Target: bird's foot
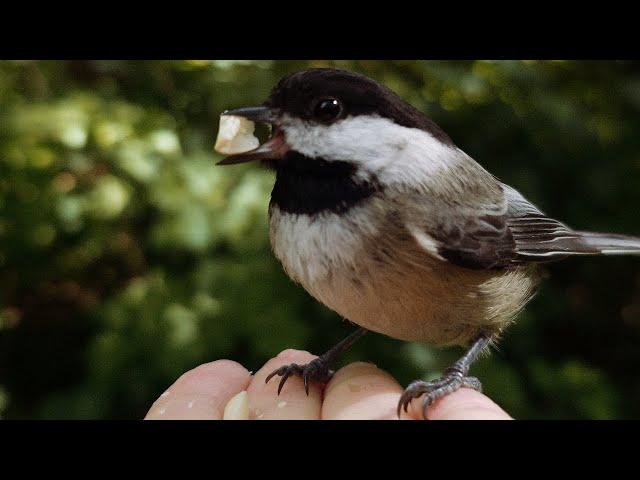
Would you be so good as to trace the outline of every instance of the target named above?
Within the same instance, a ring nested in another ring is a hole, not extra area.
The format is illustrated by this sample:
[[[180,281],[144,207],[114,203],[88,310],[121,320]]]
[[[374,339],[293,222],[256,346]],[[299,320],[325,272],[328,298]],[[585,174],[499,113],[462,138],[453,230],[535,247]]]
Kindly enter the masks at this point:
[[[422,410],[424,419],[427,419],[427,409],[438,399],[456,391],[462,387],[471,388],[478,391],[482,391],[482,386],[480,381],[475,377],[466,376],[467,371],[455,365],[446,370],[441,378],[431,381],[414,381],[407,387],[401,396],[398,406],[397,412],[399,418],[402,408],[406,413],[410,403],[414,399],[424,395],[422,402]]]
[[[269,383],[270,379],[277,375],[281,377],[277,393],[279,395],[288,378],[293,375],[297,375],[303,379],[306,394],[309,395],[309,382],[314,381],[322,383],[326,383],[330,380],[334,372],[329,367],[329,361],[321,356],[304,365],[292,364],[282,366],[271,373],[265,378],[265,383]]]

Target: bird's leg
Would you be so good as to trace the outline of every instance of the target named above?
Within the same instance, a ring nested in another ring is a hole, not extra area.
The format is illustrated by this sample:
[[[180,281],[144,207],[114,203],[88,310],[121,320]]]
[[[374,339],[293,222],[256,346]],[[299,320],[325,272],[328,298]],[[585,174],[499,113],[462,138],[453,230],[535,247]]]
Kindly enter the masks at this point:
[[[267,384],[271,378],[277,375],[282,376],[278,388],[278,396],[288,378],[293,375],[297,375],[303,378],[306,395],[309,395],[309,381],[317,381],[323,383],[328,382],[334,373],[330,368],[331,363],[342,353],[348,349],[368,331],[363,328],[359,328],[325,353],[308,363],[303,365],[293,364],[286,365],[279,368],[268,375],[265,380]]]
[[[429,382],[418,380],[411,383],[405,390],[400,399],[398,406],[398,417],[402,408],[407,413],[408,406],[412,400],[424,395],[423,402],[423,415],[426,420],[427,416],[427,409],[437,399],[454,392],[463,387],[471,388],[478,391],[482,390],[481,382],[476,378],[467,376],[470,366],[478,357],[481,352],[487,347],[490,342],[490,336],[482,333],[472,344],[466,353],[452,365],[444,371],[443,376],[438,379]]]

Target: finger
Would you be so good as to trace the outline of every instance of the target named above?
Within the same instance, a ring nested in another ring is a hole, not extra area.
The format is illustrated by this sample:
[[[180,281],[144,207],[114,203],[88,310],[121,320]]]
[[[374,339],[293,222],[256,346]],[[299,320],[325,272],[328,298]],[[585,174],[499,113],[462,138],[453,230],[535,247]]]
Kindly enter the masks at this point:
[[[427,418],[430,420],[508,420],[512,419],[505,411],[489,398],[481,393],[468,388],[462,388],[435,401],[427,410]],[[411,417],[417,419],[422,419],[422,403],[421,398],[413,400],[410,406],[409,411]]]
[[[244,367],[237,363],[229,360],[220,360],[202,365],[182,375],[151,407],[145,419],[176,419],[222,419],[225,406],[233,396],[246,389],[250,381],[250,374]]]
[[[322,419],[397,419],[397,405],[403,389],[391,375],[370,363],[358,362],[349,365],[337,371],[325,389],[325,396],[322,408]]]
[[[295,363],[302,365],[317,357],[307,352],[295,350],[285,350],[276,357],[268,361],[253,377],[247,389],[249,406],[249,414],[251,419],[319,419],[321,406],[321,387],[315,382],[310,382],[308,396],[306,395],[302,379],[296,375],[288,378],[279,396],[276,394],[281,377],[277,375],[272,378],[269,383],[265,383],[266,377],[280,366]]]

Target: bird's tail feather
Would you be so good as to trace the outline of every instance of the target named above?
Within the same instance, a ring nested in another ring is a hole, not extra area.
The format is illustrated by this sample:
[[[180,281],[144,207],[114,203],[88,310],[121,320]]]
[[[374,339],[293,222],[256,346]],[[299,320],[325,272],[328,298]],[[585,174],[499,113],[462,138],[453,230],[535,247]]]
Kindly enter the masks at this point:
[[[581,241],[591,252],[583,252],[586,253],[609,255],[640,255],[640,238],[624,235],[606,233],[586,232],[582,231],[577,233]]]

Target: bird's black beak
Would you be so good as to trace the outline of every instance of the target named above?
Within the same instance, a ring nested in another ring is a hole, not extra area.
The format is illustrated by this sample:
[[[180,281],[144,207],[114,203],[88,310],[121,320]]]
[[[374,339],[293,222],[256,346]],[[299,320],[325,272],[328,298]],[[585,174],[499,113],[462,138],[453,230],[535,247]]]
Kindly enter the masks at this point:
[[[224,115],[229,115],[242,117],[254,122],[273,124],[276,120],[276,113],[271,109],[264,106],[258,106],[256,107],[245,107],[231,110],[227,110],[221,114]]]
[[[279,128],[278,113],[269,107],[261,106],[255,107],[247,107],[224,111],[221,115],[230,115],[242,117],[254,122],[269,124],[272,127],[270,139],[266,142],[255,149],[244,153],[231,155],[219,162],[218,165],[227,165],[243,163],[259,160],[276,160],[281,158],[290,149],[285,141],[283,131]]]

